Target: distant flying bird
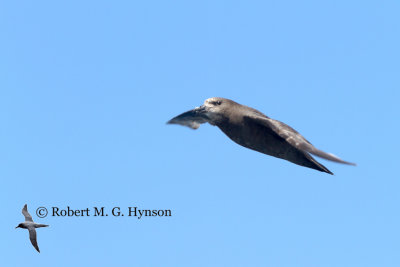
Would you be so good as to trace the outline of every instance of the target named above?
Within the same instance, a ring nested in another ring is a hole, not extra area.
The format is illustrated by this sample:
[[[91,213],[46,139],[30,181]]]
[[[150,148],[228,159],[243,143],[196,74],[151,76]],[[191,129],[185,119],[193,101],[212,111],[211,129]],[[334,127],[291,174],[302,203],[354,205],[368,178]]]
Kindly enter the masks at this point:
[[[25,204],[22,210],[22,214],[23,214],[25,218],[25,222],[19,224],[16,228],[21,228],[28,229],[29,233],[29,237],[32,244],[39,253],[40,253],[40,251],[37,243],[37,239],[36,232],[35,228],[46,227],[50,226],[48,225],[35,223],[32,218],[27,209],[27,204]]]
[[[352,165],[356,164],[344,161],[332,154],[321,151],[316,148],[293,128],[279,121],[271,119],[262,113],[250,107],[240,104],[228,99],[217,97],[206,99],[203,105],[194,109],[181,114],[166,122],[169,124],[180,124],[196,130],[200,125],[207,122],[223,131],[229,138],[238,144],[245,147],[265,154],[284,159],[296,164],[330,174],[334,174],[324,166],[315,160],[309,153],[335,162]]]

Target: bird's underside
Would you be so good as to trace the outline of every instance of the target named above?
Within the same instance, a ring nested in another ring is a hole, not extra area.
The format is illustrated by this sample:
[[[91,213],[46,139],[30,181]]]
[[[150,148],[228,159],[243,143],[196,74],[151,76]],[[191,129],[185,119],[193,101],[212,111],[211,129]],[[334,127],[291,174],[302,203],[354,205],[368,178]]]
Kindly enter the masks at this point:
[[[217,125],[231,140],[244,147],[275,157],[287,160],[295,164],[331,174],[334,174],[324,166],[316,161],[309,153],[302,151],[289,144],[286,140],[281,137],[269,128],[251,121],[248,121],[244,124],[251,124],[251,127],[239,127],[242,128],[235,131],[231,129],[233,126],[225,123]],[[254,138],[246,138],[246,136],[253,136]],[[257,143],[253,141],[257,139]]]
[[[238,144],[247,148],[272,156],[287,160],[296,164],[331,174],[334,174],[324,166],[315,160],[310,154],[316,155],[325,159],[344,164],[355,165],[354,163],[347,162],[342,160],[333,154],[327,153],[316,148],[300,134],[295,130],[289,126],[276,120],[271,119],[255,109],[239,104],[231,100],[222,98],[210,98],[205,101],[204,105],[176,116],[167,123],[172,124],[180,124],[191,128],[196,129],[203,123],[207,122],[218,127],[232,140]]]

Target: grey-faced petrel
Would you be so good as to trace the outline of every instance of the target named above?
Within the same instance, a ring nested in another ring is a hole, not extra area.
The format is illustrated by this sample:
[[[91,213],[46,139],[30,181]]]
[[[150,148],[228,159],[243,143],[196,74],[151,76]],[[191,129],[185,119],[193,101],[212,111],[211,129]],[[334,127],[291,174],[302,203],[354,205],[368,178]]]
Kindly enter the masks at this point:
[[[330,174],[334,174],[313,158],[310,153],[328,160],[345,164],[354,165],[356,164],[344,161],[332,154],[321,151],[316,148],[300,134],[295,130],[289,126],[279,121],[270,118],[257,110],[247,106],[240,104],[228,99],[216,97],[205,100],[204,104],[194,109],[181,114],[166,122],[169,124],[180,124],[196,130],[200,125],[207,122],[219,128],[232,140],[238,144],[245,147],[265,154],[284,159],[296,164]]]
[[[29,237],[32,244],[36,250],[40,253],[40,251],[37,242],[37,237],[35,228],[46,227],[47,227],[50,225],[40,224],[33,222],[32,216],[29,213],[27,209],[27,204],[25,204],[22,210],[22,214],[23,214],[25,218],[25,222],[19,224],[16,228],[21,228],[28,229],[29,233]]]

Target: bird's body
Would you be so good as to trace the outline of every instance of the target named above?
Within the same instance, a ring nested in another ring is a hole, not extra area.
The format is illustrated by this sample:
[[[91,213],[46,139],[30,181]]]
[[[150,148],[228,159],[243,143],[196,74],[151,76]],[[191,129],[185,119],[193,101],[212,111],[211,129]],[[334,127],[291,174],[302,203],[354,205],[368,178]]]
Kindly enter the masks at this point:
[[[19,228],[28,229],[29,233],[30,240],[32,244],[39,253],[40,253],[40,251],[37,243],[36,228],[44,227],[48,227],[49,225],[35,223],[32,218],[27,209],[27,204],[25,204],[22,210],[22,214],[23,214],[25,218],[25,222],[19,224],[16,228]]]
[[[316,161],[309,153],[337,162],[347,164],[353,164],[342,160],[335,156],[317,149],[295,130],[286,124],[270,118],[255,109],[240,104],[228,99],[214,97],[206,100],[203,106],[194,109],[177,116],[168,122],[170,124],[179,124],[187,126],[193,129],[197,129],[201,123],[207,122],[217,127],[236,143],[247,148],[269,155],[290,161],[296,164],[332,174],[326,167]]]

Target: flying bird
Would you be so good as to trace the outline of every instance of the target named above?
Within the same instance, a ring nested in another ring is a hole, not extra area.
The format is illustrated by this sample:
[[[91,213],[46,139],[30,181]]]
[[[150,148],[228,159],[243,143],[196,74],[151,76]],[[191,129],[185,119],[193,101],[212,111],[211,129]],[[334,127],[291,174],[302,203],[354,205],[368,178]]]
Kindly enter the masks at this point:
[[[224,98],[214,97],[205,100],[204,104],[189,111],[183,113],[171,119],[167,124],[179,124],[194,129],[199,128],[200,124],[207,123],[216,126],[232,140],[238,144],[245,147],[268,155],[287,160],[293,163],[327,173],[332,174],[327,168],[315,160],[310,154],[318,156],[325,159],[340,163],[351,165],[356,165],[353,163],[345,161],[332,154],[317,149],[298,132],[286,124],[268,117],[257,110]]]
[[[25,218],[25,222],[19,224],[16,228],[21,228],[28,229],[29,233],[29,237],[32,244],[36,250],[40,253],[40,251],[37,242],[37,237],[35,228],[46,227],[47,227],[50,225],[40,224],[33,222],[32,216],[29,213],[27,209],[27,204],[25,204],[22,210],[22,214],[23,214]]]

